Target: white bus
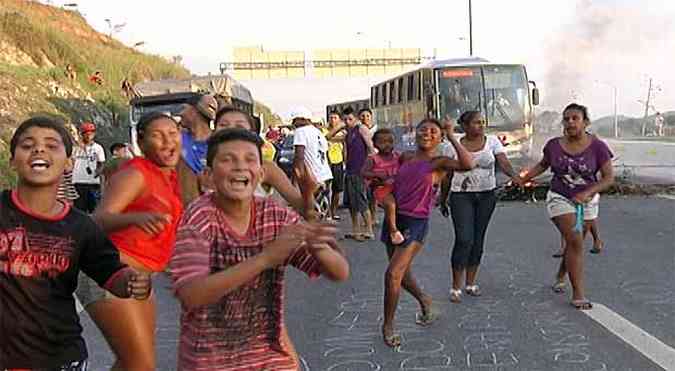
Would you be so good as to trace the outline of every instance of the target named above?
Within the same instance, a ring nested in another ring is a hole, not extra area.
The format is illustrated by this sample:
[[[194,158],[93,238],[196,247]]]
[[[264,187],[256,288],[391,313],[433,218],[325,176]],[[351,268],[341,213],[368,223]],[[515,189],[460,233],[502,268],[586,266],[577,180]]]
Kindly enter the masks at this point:
[[[488,133],[497,135],[507,147],[509,157],[516,158],[529,155],[534,125],[534,106],[539,103],[539,92],[534,82],[528,80],[525,66],[518,64],[494,64],[482,58],[466,58],[432,61],[413,70],[382,82],[371,87],[370,107],[373,111],[376,123],[381,127],[390,127],[397,133],[429,116],[443,121],[449,119],[456,120],[466,110],[479,110],[485,115]]]

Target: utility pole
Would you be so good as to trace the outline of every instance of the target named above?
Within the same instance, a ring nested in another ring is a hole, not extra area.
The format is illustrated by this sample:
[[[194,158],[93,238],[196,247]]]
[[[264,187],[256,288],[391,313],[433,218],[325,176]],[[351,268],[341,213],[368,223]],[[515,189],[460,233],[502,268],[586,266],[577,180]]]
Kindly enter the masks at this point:
[[[642,123],[641,134],[644,137],[646,134],[646,128],[647,120],[649,113],[650,102],[652,89],[652,78],[650,78],[649,81],[648,93],[647,98],[645,104],[645,111],[643,121]]]
[[[618,123],[617,104],[617,87],[613,85],[614,101],[614,137],[617,138],[619,137]]]
[[[472,0],[468,0],[469,4],[469,42],[470,56],[473,56],[473,48],[472,29]]]

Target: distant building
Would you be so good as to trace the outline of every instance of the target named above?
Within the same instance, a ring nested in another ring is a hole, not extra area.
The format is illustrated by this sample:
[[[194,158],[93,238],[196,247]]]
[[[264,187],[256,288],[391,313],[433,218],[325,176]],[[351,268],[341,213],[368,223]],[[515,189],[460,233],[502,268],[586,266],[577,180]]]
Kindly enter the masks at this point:
[[[393,75],[402,72],[420,64],[426,59],[419,48],[354,49],[318,49],[310,51],[265,51],[261,45],[255,47],[234,47],[233,62],[223,62],[220,66],[221,72],[231,74],[235,79],[246,80],[300,78],[311,77],[319,78],[332,77],[351,77]]]

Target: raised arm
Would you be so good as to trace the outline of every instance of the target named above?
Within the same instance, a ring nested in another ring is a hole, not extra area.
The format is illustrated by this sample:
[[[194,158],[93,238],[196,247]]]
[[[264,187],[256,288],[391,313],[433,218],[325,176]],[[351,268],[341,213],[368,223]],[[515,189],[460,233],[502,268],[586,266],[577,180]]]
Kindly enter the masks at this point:
[[[340,142],[344,141],[344,133],[343,133],[346,129],[346,125],[343,123],[341,123],[327,133],[326,136],[327,140],[335,142]]]
[[[132,226],[136,226],[150,234],[157,234],[161,232],[166,224],[171,221],[170,215],[157,213],[143,212],[137,212],[123,213],[127,206],[142,194],[145,188],[145,181],[143,175],[138,171],[132,168],[127,168],[113,175],[108,184],[101,203],[94,213],[93,218],[100,227],[107,233],[109,233]]]
[[[364,125],[359,125],[358,129],[367,147],[368,151],[369,154],[373,154],[377,152],[372,141],[372,140],[369,129]]]
[[[287,201],[290,206],[301,214],[305,215],[305,205],[301,193],[291,182],[283,171],[273,162],[266,161],[263,163],[264,173],[264,177],[263,182],[273,188]]]

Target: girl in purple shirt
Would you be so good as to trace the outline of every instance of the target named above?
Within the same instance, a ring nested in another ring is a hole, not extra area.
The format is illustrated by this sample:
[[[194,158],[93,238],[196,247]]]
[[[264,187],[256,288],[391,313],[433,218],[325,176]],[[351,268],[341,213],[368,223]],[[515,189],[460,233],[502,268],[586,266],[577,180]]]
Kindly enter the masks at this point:
[[[392,347],[400,346],[401,338],[394,330],[393,323],[402,285],[419,303],[422,311],[417,315],[416,323],[423,326],[429,325],[434,319],[431,296],[423,292],[416,283],[411,271],[412,261],[423,246],[428,229],[428,221],[435,199],[437,186],[449,171],[471,169],[474,165],[471,154],[451,135],[450,141],[458,153],[457,159],[436,155],[437,148],[441,141],[443,130],[441,123],[435,119],[426,118],[417,125],[416,134],[417,150],[403,153],[400,157],[400,168],[394,180],[393,192],[387,195],[384,200],[385,214],[381,240],[386,244],[389,261],[389,265],[385,274],[384,319],[382,330],[385,344]],[[452,132],[452,123],[447,123],[446,128],[447,132]]]
[[[545,146],[543,159],[516,181],[521,185],[550,168],[553,173],[553,177],[547,197],[547,207],[549,215],[565,242],[566,248],[558,273],[557,280],[554,289],[563,286],[565,276],[568,272],[573,291],[571,304],[578,309],[590,309],[592,305],[585,295],[583,271],[583,244],[581,231],[577,229],[577,221],[581,216],[575,215],[580,211],[589,214],[594,212],[593,208],[598,206],[593,203],[594,197],[612,184],[614,179],[611,159],[613,155],[607,145],[602,141],[586,132],[586,127],[591,124],[586,106],[573,103],[567,106],[563,112],[564,135],[550,140]],[[602,176],[600,180],[596,176],[599,171]]]

